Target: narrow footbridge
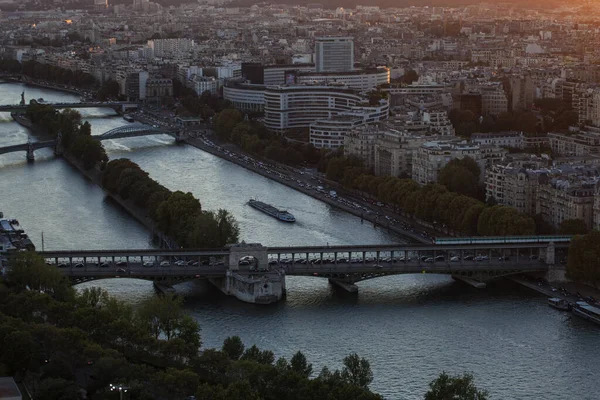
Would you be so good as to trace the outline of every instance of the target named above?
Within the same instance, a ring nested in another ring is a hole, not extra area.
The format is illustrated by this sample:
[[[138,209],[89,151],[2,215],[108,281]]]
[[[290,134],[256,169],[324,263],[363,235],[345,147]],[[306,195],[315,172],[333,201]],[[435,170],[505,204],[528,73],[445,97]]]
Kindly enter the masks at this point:
[[[105,140],[154,135],[163,134],[167,134],[176,137],[181,134],[179,130],[175,129],[157,128],[139,123],[132,123],[107,131],[101,135],[91,136],[94,138],[101,141]],[[49,141],[45,141],[25,143],[23,144],[0,147],[0,155],[14,152],[23,151],[30,152],[44,148],[57,148],[57,140],[51,140]]]
[[[99,279],[111,277],[127,277],[154,280],[182,280],[211,277],[224,277],[230,273],[252,276],[264,275],[274,271],[290,276],[307,276],[328,278],[351,284],[364,280],[390,275],[424,273],[445,274],[484,282],[498,277],[529,272],[546,272],[555,267],[565,258],[570,236],[531,236],[526,239],[519,237],[519,242],[512,242],[506,238],[486,238],[487,244],[467,239],[458,244],[455,238],[430,244],[368,245],[359,246],[317,246],[265,247],[259,244],[240,244],[218,249],[186,250],[162,250],[152,249],[130,250],[104,250],[48,251],[39,253],[46,259],[48,264],[58,267],[64,274],[76,280]]]

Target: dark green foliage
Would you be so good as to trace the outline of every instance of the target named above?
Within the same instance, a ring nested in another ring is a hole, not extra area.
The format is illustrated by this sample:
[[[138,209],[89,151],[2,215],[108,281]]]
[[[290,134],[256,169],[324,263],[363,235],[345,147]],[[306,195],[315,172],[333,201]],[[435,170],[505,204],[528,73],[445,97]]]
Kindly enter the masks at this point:
[[[194,394],[200,399],[221,399],[292,400],[317,399],[346,400],[350,399],[377,400],[383,399],[362,386],[372,378],[366,361],[355,356],[349,357],[358,360],[358,368],[346,359],[344,370],[310,379],[311,367],[301,352],[294,355],[291,364],[281,358],[275,365],[273,352],[252,346],[243,352],[244,344],[236,337],[230,338],[223,343],[229,354],[210,348],[199,353],[201,343],[198,323],[182,310],[182,298],[175,299],[168,296],[150,298],[134,309],[126,304],[109,296],[104,290],[96,288],[84,290],[78,293],[68,286],[71,295],[58,299],[52,290],[42,293],[22,288],[35,286],[39,279],[34,270],[22,275],[19,285],[12,280],[0,285],[0,371],[12,374],[28,382],[35,398],[68,400],[81,398],[104,399],[114,398],[115,392],[110,392],[109,383],[127,385],[129,398],[179,400]],[[31,254],[27,259],[42,260],[37,255]]]
[[[511,223],[505,225],[503,220],[499,218],[496,225],[479,224],[480,216],[484,210],[492,208],[476,198],[472,197],[472,193],[482,197],[478,183],[479,166],[471,159],[456,160],[440,178],[451,188],[438,184],[432,184],[421,186],[412,180],[393,177],[375,176],[364,170],[360,161],[354,158],[345,157],[336,152],[332,152],[323,156],[319,164],[320,170],[326,173],[327,178],[338,182],[348,189],[361,191],[380,201],[391,205],[398,212],[430,222],[466,235],[514,235],[532,234],[535,229],[535,222],[531,218],[506,207],[510,212]],[[451,175],[457,171],[469,178],[470,182],[455,181]],[[465,195],[451,190],[463,190]],[[448,178],[444,176],[450,171]]]
[[[462,194],[481,200],[483,200],[485,193],[480,181],[480,176],[481,172],[479,167],[475,161],[469,157],[451,160],[445,167],[440,170],[438,177],[438,183],[442,184],[450,191]]]
[[[586,235],[579,235],[574,237],[570,243],[567,267],[567,275],[571,279],[598,287],[598,283],[600,283],[600,231],[593,230]]]
[[[584,221],[580,219],[571,219],[569,220],[565,220],[560,224],[559,231],[560,234],[567,234],[571,235],[586,234],[589,230]]]
[[[34,103],[27,106],[26,115],[34,124],[43,128],[51,135],[56,136],[60,133],[62,136],[62,145],[64,150],[82,162],[85,169],[91,169],[98,164],[107,162],[108,158],[102,143],[91,136],[91,125],[87,121],[82,124],[80,113],[74,110],[68,109],[59,112],[48,105]]]
[[[120,88],[118,82],[111,79],[109,79],[101,85],[99,89],[96,94],[96,98],[101,101],[104,101],[108,99],[117,99],[119,96]]]
[[[144,209],[155,222],[160,230],[172,238],[181,246],[188,248],[209,248],[222,247],[228,244],[237,242],[239,235],[239,229],[237,223],[231,214],[225,210],[214,212],[202,210],[200,202],[190,193],[184,193],[180,191],[172,192],[152,179],[135,163],[127,159],[117,159],[109,162],[104,170],[102,184],[109,191],[120,196],[124,199],[131,199],[138,206]]]
[[[27,61],[20,63],[16,60],[6,60],[0,59],[0,71],[5,71],[14,74],[22,74],[37,79],[83,88],[90,88],[97,85],[97,81],[92,75],[78,70],[73,71],[48,64],[43,64],[33,61]]]
[[[424,395],[424,400],[488,400],[488,393],[484,390],[481,391],[477,389],[473,382],[473,376],[469,374],[465,374],[461,376],[450,376],[443,372],[438,378],[430,383],[430,390]]]
[[[215,125],[215,130],[217,134],[221,139],[232,142],[237,145],[246,152],[256,157],[294,166],[306,164],[317,164],[321,157],[321,152],[310,144],[289,140],[285,138],[274,134],[270,132],[261,124],[256,122],[243,120],[243,116],[239,111],[232,109],[225,109],[214,117]]]
[[[233,336],[225,339],[222,348],[222,352],[226,354],[232,360],[237,360],[241,357],[244,352],[244,346],[242,341],[239,336]]]

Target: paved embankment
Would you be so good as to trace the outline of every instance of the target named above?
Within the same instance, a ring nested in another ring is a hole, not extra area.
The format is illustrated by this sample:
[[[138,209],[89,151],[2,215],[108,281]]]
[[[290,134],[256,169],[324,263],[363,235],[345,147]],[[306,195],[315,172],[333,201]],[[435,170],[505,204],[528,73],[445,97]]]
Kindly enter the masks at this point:
[[[425,239],[417,234],[406,231],[398,227],[391,225],[385,218],[363,212],[365,211],[355,209],[339,202],[332,198],[323,195],[307,188],[296,185],[293,181],[284,179],[240,158],[231,156],[215,148],[208,146],[201,139],[189,138],[184,140],[185,143],[238,165],[268,178],[330,205],[354,215],[377,226],[417,242],[426,243],[430,243],[430,240]]]

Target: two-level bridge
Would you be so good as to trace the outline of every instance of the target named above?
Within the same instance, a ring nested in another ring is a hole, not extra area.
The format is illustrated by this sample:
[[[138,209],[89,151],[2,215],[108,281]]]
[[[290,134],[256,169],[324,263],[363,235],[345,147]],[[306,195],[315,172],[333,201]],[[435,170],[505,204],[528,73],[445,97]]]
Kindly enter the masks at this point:
[[[160,249],[124,250],[49,251],[40,253],[48,263],[57,267],[76,282],[86,280],[113,277],[124,277],[175,282],[189,279],[206,278],[218,284],[226,293],[238,296],[238,290],[244,293],[243,300],[248,301],[245,295],[252,292],[254,297],[275,290],[285,291],[285,276],[306,276],[328,278],[332,282],[352,291],[356,289],[355,283],[364,280],[399,274],[430,273],[450,275],[476,286],[485,286],[485,282],[503,276],[533,272],[546,273],[560,267],[559,262],[564,256],[570,240],[570,236],[544,236],[543,240],[533,236],[515,243],[508,241],[504,238],[486,238],[489,243],[368,245],[360,246],[316,246],[266,247],[256,244],[244,244],[215,249],[191,250],[164,250]],[[262,286],[260,291],[255,286]]]
[[[106,140],[133,137],[166,134],[179,138],[181,137],[182,133],[176,129],[158,128],[138,123],[132,123],[108,131],[100,135],[92,136],[94,138],[101,141]],[[33,159],[33,152],[43,148],[52,148],[56,151],[60,141],[54,140],[48,140],[50,141],[31,142],[15,145],[0,147],[0,155],[14,152],[25,151],[29,160]]]

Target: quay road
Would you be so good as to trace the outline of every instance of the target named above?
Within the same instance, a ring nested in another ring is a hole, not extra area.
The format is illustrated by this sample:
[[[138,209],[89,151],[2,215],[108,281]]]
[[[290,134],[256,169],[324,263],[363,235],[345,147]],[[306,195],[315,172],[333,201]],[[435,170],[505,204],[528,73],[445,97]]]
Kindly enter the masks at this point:
[[[414,242],[430,243],[434,236],[431,230],[413,228],[415,221],[391,213],[389,209],[377,206],[365,200],[336,195],[335,197],[329,194],[329,189],[325,189],[326,184],[318,177],[313,175],[309,172],[302,171],[286,166],[277,166],[268,161],[263,162],[243,153],[232,150],[233,145],[220,145],[211,141],[207,136],[213,132],[208,125],[203,125],[196,131],[188,132],[189,136],[183,141],[187,144],[236,164],[261,175],[356,216],[381,228],[386,229]],[[172,128],[178,126],[168,118],[154,114],[145,109],[131,114],[137,121],[154,126],[160,126],[166,128]],[[318,188],[323,185],[323,189]]]

